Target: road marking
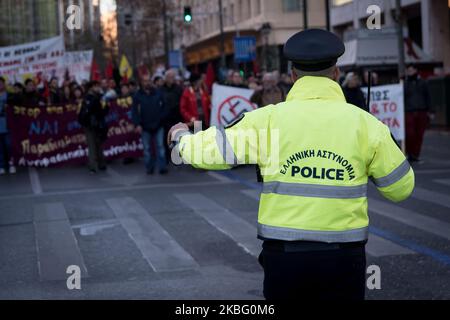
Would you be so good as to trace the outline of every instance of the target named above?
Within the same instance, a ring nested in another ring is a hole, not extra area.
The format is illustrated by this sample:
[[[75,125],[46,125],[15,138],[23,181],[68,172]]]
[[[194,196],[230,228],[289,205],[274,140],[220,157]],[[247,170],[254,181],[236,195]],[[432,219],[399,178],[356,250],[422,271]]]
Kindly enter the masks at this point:
[[[155,272],[174,271],[193,269],[199,266],[188,252],[184,250],[168,233],[157,221],[152,218],[149,214],[137,201],[130,197],[107,199],[106,202],[113,211],[122,226],[128,233],[146,260]]]
[[[118,172],[110,167],[109,166],[106,172],[108,176],[108,177],[104,178],[100,178],[103,180],[114,184],[124,185],[128,187],[135,185],[142,177],[142,175],[137,176],[135,175],[123,175]]]
[[[444,238],[450,241],[450,224],[433,218],[422,215],[410,210],[403,208],[399,206],[390,204],[383,201],[373,199],[369,199],[369,211],[373,212],[397,221],[410,226],[430,233]]]
[[[260,200],[260,196],[261,192],[257,190],[253,189],[248,189],[244,190],[241,190],[241,194],[242,193],[247,196],[253,199],[258,201]]]
[[[36,238],[36,243],[38,259],[38,268],[41,281],[56,280],[66,280],[69,276],[66,272],[68,266],[72,265],[76,265],[80,267],[82,277],[87,277],[88,275],[86,267],[75,237],[70,225],[65,209],[62,203],[50,203],[38,204],[34,206],[33,222]]]
[[[450,171],[450,169],[414,169],[414,173],[417,174],[442,174],[449,173]]]
[[[248,253],[256,257],[258,256],[261,251],[261,241],[257,239],[257,232],[256,227],[239,217],[217,203],[198,193],[176,193],[175,197],[190,208],[197,214],[202,217],[221,232],[226,235],[234,241]]]
[[[40,197],[54,196],[65,195],[76,195],[90,193],[100,193],[107,192],[124,191],[143,190],[159,188],[187,188],[209,186],[216,186],[237,183],[234,181],[226,182],[216,181],[218,182],[211,181],[207,182],[178,183],[166,183],[139,185],[127,187],[118,187],[96,188],[76,190],[58,191],[48,192],[37,194],[20,194],[16,195],[0,196],[0,200],[25,199]]]
[[[440,184],[443,184],[449,186],[450,186],[450,179],[436,179],[432,181],[436,182]]]
[[[409,249],[403,247],[388,240],[382,238],[371,233],[370,232],[368,242],[366,246],[366,252],[370,255],[376,257],[380,257],[384,256],[395,255],[414,254],[415,252]]]
[[[40,181],[38,172],[37,172],[36,168],[32,167],[29,167],[28,170],[30,180],[31,188],[33,192],[35,195],[42,194],[42,189]]]
[[[212,177],[218,180],[219,181],[228,183],[233,182],[233,180],[226,176],[217,172],[212,171],[208,171],[207,174]]]
[[[450,196],[433,191],[418,187],[415,187],[413,192],[411,196],[414,198],[418,199],[423,201],[430,202],[449,208],[450,208]]]
[[[79,229],[80,235],[84,236],[88,236],[95,235],[96,233],[105,229],[111,228],[120,224],[118,220],[116,219],[109,219],[107,220],[102,220],[89,223],[76,225],[72,225],[72,229]]]

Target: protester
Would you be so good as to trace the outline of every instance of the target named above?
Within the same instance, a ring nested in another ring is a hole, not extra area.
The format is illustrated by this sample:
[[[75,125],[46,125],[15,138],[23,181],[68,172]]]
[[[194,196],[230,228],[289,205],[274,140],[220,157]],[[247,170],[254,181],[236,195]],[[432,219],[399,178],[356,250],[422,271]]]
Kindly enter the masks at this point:
[[[9,173],[13,174],[16,173],[16,169],[13,163],[11,156],[11,151],[10,138],[7,125],[6,106],[8,99],[8,94],[6,86],[6,82],[4,78],[0,77],[0,175],[4,175],[9,169]]]
[[[164,83],[164,78],[162,76],[158,75],[154,77],[153,82],[156,89],[161,89],[163,87]]]
[[[62,103],[62,99],[61,92],[58,86],[58,80],[56,77],[52,77],[49,83],[49,91],[48,102],[53,105]]]
[[[82,105],[79,115],[79,121],[85,131],[88,147],[89,169],[92,174],[94,174],[99,170],[106,170],[106,164],[103,152],[102,145],[106,139],[108,130],[105,119],[108,112],[108,104],[102,104],[100,99],[101,89],[100,85],[98,81],[92,81],[87,84],[87,93]]]
[[[77,104],[82,102],[83,98],[83,90],[81,86],[78,86],[74,88],[73,95],[74,102],[77,103]]]
[[[128,107],[131,107],[133,102],[131,94],[130,89],[129,83],[123,82],[120,87],[121,89],[119,99],[122,100],[122,103],[126,103]],[[128,157],[127,157],[123,159],[122,163],[126,165],[134,162],[134,158]]]
[[[238,88],[249,88],[247,87],[249,86],[245,85],[244,80],[242,76],[239,71],[234,71],[232,75],[231,82],[229,85],[230,86]]]
[[[405,109],[406,144],[406,154],[407,152],[409,162],[419,162],[424,133],[429,122],[429,117],[431,116],[430,103],[430,96],[426,82],[419,76],[417,68],[413,65],[409,65],[407,68],[407,74],[404,85]]]
[[[12,86],[11,91],[8,95],[8,105],[22,105],[23,103],[22,104],[23,97],[25,90],[24,86],[21,83],[17,82]]]
[[[284,98],[285,97],[286,97],[293,86],[292,79],[288,74],[284,73],[280,75],[280,80],[278,83],[278,87],[282,90]]]
[[[196,74],[192,74],[190,78],[190,86],[184,89],[180,102],[180,112],[183,119],[189,126],[193,126],[194,121],[201,121],[204,129],[205,128],[209,127],[210,107],[210,100],[209,96],[206,91],[202,89],[202,81],[200,75]]]
[[[166,106],[166,112],[167,116],[164,122],[164,127],[165,131],[164,136],[166,136],[170,128],[175,124],[181,121],[180,108],[180,101],[182,93],[183,93],[182,88],[175,83],[176,74],[176,70],[170,69],[165,73],[164,84],[161,88],[165,102]],[[166,153],[166,159],[168,160],[170,157],[170,153],[168,148],[165,143]]]
[[[282,102],[285,98],[281,89],[277,85],[275,77],[272,73],[266,73],[263,77],[262,84],[262,88],[254,93],[250,99],[254,103],[258,105],[258,107],[263,107],[268,105],[275,104]]]
[[[106,94],[106,93],[109,89],[109,84],[107,79],[104,78],[100,80],[101,92],[102,94]]]
[[[133,80],[129,80],[131,81],[128,81],[130,94],[132,97],[139,89],[137,83]]]
[[[132,115],[133,123],[135,124],[137,132],[141,133],[142,137],[142,141],[144,148],[144,162],[147,174],[153,174],[155,169],[155,157],[152,146],[153,140],[156,145],[156,156],[158,169],[160,174],[168,174],[165,152],[164,139],[164,122],[166,115],[164,100],[162,93],[153,86],[149,77],[145,77],[142,81],[141,89],[133,96]]]
[[[37,92],[36,87],[32,79],[27,79],[25,82],[25,91],[21,100],[23,106],[28,107],[42,107],[46,105],[46,102],[44,98]]]
[[[359,76],[353,72],[349,72],[346,76],[344,81],[342,85],[343,92],[347,102],[369,112],[369,109],[366,103],[366,100],[363,91],[361,90],[361,86]]]
[[[257,78],[253,76],[251,76],[247,79],[248,87],[249,89],[254,90],[258,90],[262,89],[259,84]]]
[[[58,103],[68,104],[73,102],[74,100],[73,94],[71,90],[70,86],[67,85],[62,88],[62,96],[57,104]]]

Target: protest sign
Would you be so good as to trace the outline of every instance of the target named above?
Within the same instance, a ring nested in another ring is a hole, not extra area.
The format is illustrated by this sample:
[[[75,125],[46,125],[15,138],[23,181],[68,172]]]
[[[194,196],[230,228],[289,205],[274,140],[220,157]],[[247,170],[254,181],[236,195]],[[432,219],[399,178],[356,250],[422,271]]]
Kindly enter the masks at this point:
[[[386,85],[371,87],[370,108],[370,112],[381,121],[388,126],[395,139],[402,142],[405,138],[404,108],[403,84],[393,84],[391,85]],[[363,92],[367,97],[367,88],[362,88]]]
[[[56,37],[34,42],[19,45],[4,47],[0,47],[0,76],[4,77],[9,83],[20,82],[31,75],[40,74],[47,78],[55,74],[59,68],[63,66],[64,46],[64,41],[62,36]]]
[[[242,114],[246,112],[251,111],[257,108],[256,104],[251,103],[250,99],[254,92],[254,90],[233,87],[214,84],[212,91],[212,103],[211,118],[210,122],[211,126],[225,126],[231,123],[238,118]]]
[[[56,106],[37,107],[7,106],[7,112],[11,138],[12,154],[15,163],[21,166],[45,167],[63,164],[81,164],[87,162],[87,148],[85,135],[83,129],[78,122],[78,113],[82,103],[75,103]],[[105,157],[109,159],[128,157],[142,157],[142,146],[139,134],[135,133],[131,118],[131,111],[132,97],[124,99],[119,99],[109,102],[109,112],[106,119],[108,127],[108,136],[103,146]]]
[[[59,80],[60,86],[64,80],[67,72],[71,80],[75,80],[77,83],[81,84],[84,80],[89,81],[91,76],[92,63],[93,59],[93,50],[88,50],[84,51],[69,51],[65,52],[63,59],[63,63],[61,67],[57,70],[56,75]]]

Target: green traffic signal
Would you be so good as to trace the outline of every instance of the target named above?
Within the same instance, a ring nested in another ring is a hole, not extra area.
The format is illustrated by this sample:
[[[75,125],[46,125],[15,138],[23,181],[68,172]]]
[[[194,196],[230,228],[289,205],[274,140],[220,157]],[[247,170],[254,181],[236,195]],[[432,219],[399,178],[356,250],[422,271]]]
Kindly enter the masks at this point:
[[[192,11],[190,6],[185,6],[184,9],[184,20],[186,23],[190,23],[192,20]]]

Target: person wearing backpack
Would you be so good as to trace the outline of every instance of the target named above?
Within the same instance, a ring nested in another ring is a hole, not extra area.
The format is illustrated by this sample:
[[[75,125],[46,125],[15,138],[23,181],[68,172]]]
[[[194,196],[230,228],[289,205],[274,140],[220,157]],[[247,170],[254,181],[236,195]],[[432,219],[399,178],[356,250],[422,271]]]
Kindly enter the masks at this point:
[[[101,89],[99,81],[92,81],[87,84],[87,93],[82,103],[79,115],[78,120],[84,129],[88,146],[88,163],[89,171],[93,174],[97,173],[100,170],[106,170],[106,164],[103,152],[102,144],[106,141],[108,129],[105,118],[109,110],[107,104],[102,104],[101,99]]]

